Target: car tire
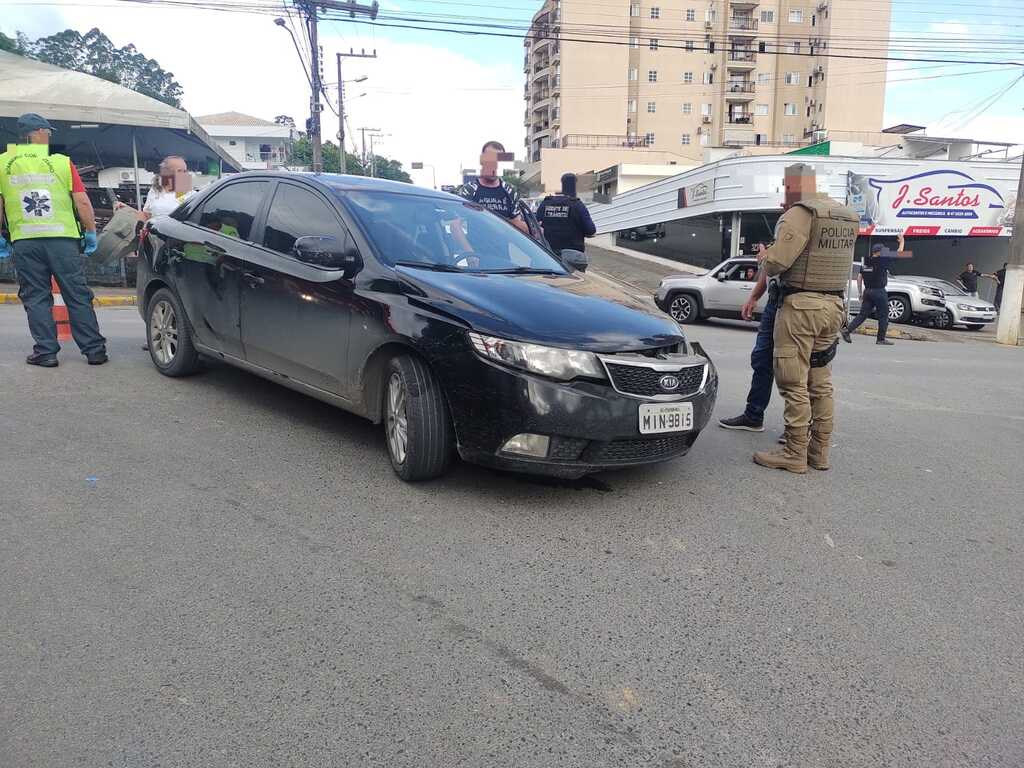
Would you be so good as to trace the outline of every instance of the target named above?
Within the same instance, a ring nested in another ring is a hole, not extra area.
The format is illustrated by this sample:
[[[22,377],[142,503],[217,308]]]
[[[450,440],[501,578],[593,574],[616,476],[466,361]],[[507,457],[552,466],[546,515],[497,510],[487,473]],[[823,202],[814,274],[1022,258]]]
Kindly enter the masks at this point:
[[[173,292],[166,288],[160,288],[149,300],[146,310],[146,324],[147,344],[152,362],[161,374],[171,377],[183,377],[194,373],[200,368],[199,355],[193,343],[191,326],[179,300]]]
[[[667,312],[679,325],[697,323],[701,317],[701,311],[699,299],[691,293],[678,292],[670,295],[666,303],[668,308]]]
[[[888,297],[888,313],[890,322],[907,323],[912,319],[912,311],[910,303],[906,297],[899,295],[892,295]]]
[[[954,317],[951,311],[947,310],[944,313],[936,315],[934,321],[934,326],[939,329],[948,330],[954,329]]]
[[[382,391],[383,395],[382,411],[387,447],[394,471],[403,481],[412,482],[432,479],[444,474],[451,462],[454,446],[454,435],[444,395],[436,378],[423,361],[410,355],[401,355],[391,359],[385,369]]]
[[[980,330],[985,326],[982,324],[966,324],[966,328],[971,331],[978,331]]]

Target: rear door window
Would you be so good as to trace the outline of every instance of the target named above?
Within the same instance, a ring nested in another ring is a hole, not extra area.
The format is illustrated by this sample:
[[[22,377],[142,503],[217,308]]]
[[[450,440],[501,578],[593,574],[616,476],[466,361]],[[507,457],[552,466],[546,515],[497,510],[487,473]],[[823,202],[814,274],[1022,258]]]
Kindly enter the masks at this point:
[[[203,228],[228,236],[244,240],[250,240],[253,226],[269,184],[267,181],[237,182],[216,192],[188,219],[193,223]]]
[[[265,246],[282,254],[291,256],[295,240],[305,236],[326,236],[335,238],[339,249],[345,245],[347,233],[339,221],[336,212],[320,197],[309,191],[293,185],[281,183],[277,188],[267,218],[263,240]]]

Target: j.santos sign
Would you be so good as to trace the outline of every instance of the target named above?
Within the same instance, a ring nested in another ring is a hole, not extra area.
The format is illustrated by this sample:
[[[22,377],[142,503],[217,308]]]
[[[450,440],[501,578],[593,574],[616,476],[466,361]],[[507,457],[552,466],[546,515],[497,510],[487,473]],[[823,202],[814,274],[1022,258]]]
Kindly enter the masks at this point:
[[[849,174],[848,203],[861,217],[860,235],[889,235],[900,234],[922,236],[1007,236],[1011,235],[1015,201],[1010,193],[1001,191],[991,184],[979,181],[960,171],[936,170],[899,178],[887,178]]]

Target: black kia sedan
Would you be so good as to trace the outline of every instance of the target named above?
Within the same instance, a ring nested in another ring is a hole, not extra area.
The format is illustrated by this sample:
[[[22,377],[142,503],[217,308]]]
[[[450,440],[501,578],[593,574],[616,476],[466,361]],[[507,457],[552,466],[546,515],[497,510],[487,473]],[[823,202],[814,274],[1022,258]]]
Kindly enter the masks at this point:
[[[138,299],[153,363],[167,377],[195,373],[201,356],[226,362],[385,425],[387,451],[397,475],[412,482],[443,474],[456,452],[466,461],[525,472],[575,478],[598,470],[661,461],[685,454],[710,418],[717,391],[716,367],[670,318],[629,298],[600,276],[586,274],[584,255],[570,250],[557,256],[495,215],[458,197],[403,184],[350,176],[258,172],[229,177],[201,192],[169,216],[152,219],[143,234],[138,269]]]

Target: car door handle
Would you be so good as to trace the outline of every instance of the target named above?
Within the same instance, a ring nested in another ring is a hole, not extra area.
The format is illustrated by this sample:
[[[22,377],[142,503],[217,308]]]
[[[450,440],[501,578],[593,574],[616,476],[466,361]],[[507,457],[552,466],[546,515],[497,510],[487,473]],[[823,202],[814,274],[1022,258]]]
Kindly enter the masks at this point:
[[[257,285],[261,285],[265,283],[264,278],[258,275],[251,273],[247,272],[242,274],[243,279],[252,287],[256,287]]]

